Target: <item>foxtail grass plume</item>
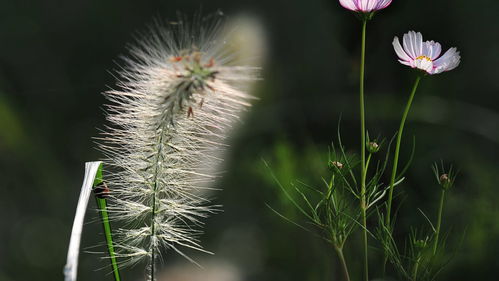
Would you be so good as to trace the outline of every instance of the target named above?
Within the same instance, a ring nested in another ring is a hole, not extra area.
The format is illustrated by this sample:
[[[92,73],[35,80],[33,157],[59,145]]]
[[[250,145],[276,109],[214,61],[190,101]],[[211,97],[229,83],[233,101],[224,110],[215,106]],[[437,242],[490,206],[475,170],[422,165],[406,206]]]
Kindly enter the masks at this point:
[[[398,37],[394,37],[393,44],[396,53],[399,58],[399,62],[405,65],[422,70],[431,75],[440,73],[452,70],[460,64],[460,55],[455,47],[451,48],[440,57],[442,49],[440,43],[432,41],[424,41],[421,32],[410,31],[403,35],[403,48],[400,43]]]
[[[389,6],[392,2],[392,0],[339,0],[340,4],[345,8],[352,11],[364,13],[368,13],[377,11],[385,8]]]
[[[217,176],[212,167],[220,161],[219,154],[229,129],[249,105],[250,96],[246,92],[250,82],[256,79],[258,68],[237,64],[236,57],[225,38],[228,33],[220,15],[195,20],[191,25],[183,19],[164,25],[157,25],[134,46],[130,48],[131,56],[124,59],[125,65],[119,73],[118,89],[104,93],[111,104],[107,106],[107,119],[111,124],[102,138],[100,146],[106,157],[104,163],[110,170],[105,178],[111,191],[109,198],[109,213],[118,228],[115,232],[117,256],[122,265],[133,265],[143,261],[147,262],[149,280],[155,280],[156,266],[162,261],[165,251],[172,250],[192,261],[181,249],[188,248],[204,251],[198,240],[201,233],[202,219],[214,211],[202,193]]]

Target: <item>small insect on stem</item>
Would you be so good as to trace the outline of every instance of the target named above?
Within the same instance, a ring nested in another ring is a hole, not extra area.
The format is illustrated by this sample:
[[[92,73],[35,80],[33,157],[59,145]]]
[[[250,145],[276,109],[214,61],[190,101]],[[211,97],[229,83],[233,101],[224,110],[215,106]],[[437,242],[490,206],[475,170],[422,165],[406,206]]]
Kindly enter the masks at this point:
[[[170,59],[171,62],[179,62],[183,60],[183,56],[172,56]]]
[[[187,113],[187,118],[193,117],[194,115],[194,113],[192,107],[189,106]]]
[[[108,198],[111,192],[110,191],[110,190],[105,182],[101,182],[100,184],[96,185],[94,189],[93,190],[97,198],[102,199]]]
[[[208,63],[204,65],[205,67],[210,68],[214,66],[215,62],[214,58],[211,58]]]
[[[214,88],[211,86],[207,84],[206,83],[206,87],[212,91],[215,92],[215,88]]]

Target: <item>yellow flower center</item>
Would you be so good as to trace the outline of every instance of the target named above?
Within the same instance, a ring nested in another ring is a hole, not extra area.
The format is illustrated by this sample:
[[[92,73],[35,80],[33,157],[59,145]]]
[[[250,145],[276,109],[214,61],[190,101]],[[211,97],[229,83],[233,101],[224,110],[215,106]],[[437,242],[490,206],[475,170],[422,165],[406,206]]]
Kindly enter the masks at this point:
[[[422,55],[424,56],[420,56],[415,59],[418,60],[423,60],[423,59],[428,61],[431,62],[432,62],[432,59],[430,57],[426,56]]]

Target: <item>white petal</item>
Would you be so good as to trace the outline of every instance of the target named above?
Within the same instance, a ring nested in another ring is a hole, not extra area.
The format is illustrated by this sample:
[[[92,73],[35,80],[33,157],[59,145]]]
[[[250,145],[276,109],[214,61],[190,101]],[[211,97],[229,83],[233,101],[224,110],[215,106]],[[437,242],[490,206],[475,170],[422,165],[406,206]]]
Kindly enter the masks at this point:
[[[411,58],[404,50],[400,44],[399,38],[397,37],[395,37],[392,43],[393,46],[396,53],[400,59],[406,61],[410,61],[411,59]]]
[[[423,55],[423,41],[422,34],[419,32],[417,32],[412,42],[415,53],[416,56],[420,56]]]
[[[431,50],[431,56],[428,56],[433,60],[435,60],[441,53],[441,46],[438,42],[430,41],[429,41],[424,42],[428,45]]]
[[[355,1],[358,8],[363,11],[368,11],[368,10],[370,7],[371,6],[369,2],[374,0],[353,0]]]
[[[460,58],[459,53],[458,51],[457,56],[453,57],[453,58],[449,65],[448,66],[447,71],[453,70],[454,69],[459,66],[460,62]]]
[[[427,56],[425,57],[431,58],[432,54],[432,49],[430,45],[428,44],[426,43],[428,42],[423,42],[421,52],[422,57],[423,56]]]
[[[415,47],[417,43],[416,41],[418,36],[417,37],[417,33],[413,31],[409,31],[408,33],[404,34],[403,39],[403,43],[404,49],[409,56],[413,59],[417,58],[420,54],[416,52],[416,48]]]
[[[356,4],[355,5],[355,0],[339,0],[340,4],[345,8],[353,11],[357,11],[358,10]]]
[[[434,62],[435,69],[434,73],[440,73],[445,71],[449,71],[457,67],[460,63],[460,55],[456,48],[450,48],[445,54],[436,60]]]

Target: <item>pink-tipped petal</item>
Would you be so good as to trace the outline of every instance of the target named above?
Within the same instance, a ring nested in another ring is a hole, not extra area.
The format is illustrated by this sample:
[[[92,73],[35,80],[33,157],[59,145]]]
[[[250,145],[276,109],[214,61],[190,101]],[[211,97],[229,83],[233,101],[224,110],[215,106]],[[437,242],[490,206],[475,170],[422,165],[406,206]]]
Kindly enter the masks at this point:
[[[398,60],[401,64],[413,67],[410,61]]]
[[[399,39],[395,37],[392,43],[400,63],[415,68],[422,70],[432,75],[452,70],[460,64],[460,55],[456,48],[452,48],[439,58],[442,49],[440,43],[433,41],[427,41],[423,42],[423,37],[421,33],[413,31],[410,31],[403,35],[403,44],[401,47]]]
[[[398,37],[395,37],[392,43],[392,44],[397,55],[401,60],[406,61],[410,61],[411,59],[411,58],[404,50],[401,45]]]
[[[357,6],[358,4],[359,9],[364,12],[369,12],[373,11],[377,4],[378,0],[359,0]]]
[[[339,0],[340,4],[345,8],[350,10],[359,12],[368,13],[386,8],[387,6],[391,4],[392,0]]]
[[[378,0],[377,6],[375,8],[376,10],[380,10],[385,8],[391,4],[392,0],[380,0],[379,2]]]
[[[343,6],[345,8],[353,11],[357,11],[358,9],[356,5],[357,0],[339,0],[341,6]]]

